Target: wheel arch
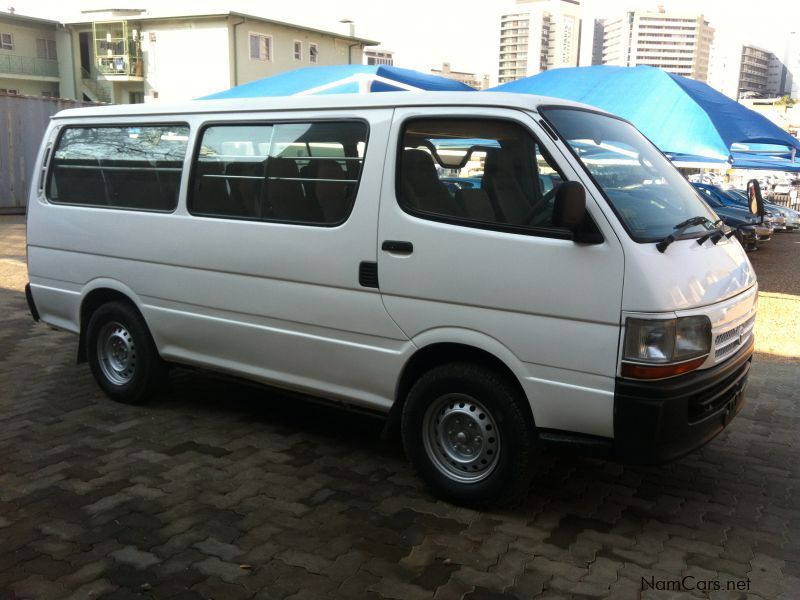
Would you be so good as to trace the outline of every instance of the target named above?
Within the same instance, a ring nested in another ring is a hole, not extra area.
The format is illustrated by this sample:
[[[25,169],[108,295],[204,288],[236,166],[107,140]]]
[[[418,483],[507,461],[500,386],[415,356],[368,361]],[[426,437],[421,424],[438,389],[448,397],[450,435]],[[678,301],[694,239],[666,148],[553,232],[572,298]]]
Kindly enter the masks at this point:
[[[131,289],[115,280],[95,280],[82,291],[78,317],[79,335],[77,362],[81,363],[87,361],[86,344],[86,326],[94,311],[104,304],[114,301],[125,302],[131,306],[144,318],[137,298]]]
[[[508,364],[517,360],[505,347],[488,349],[469,341],[433,341],[424,345],[417,344],[418,348],[406,361],[396,385],[394,402],[391,406],[384,431],[384,437],[395,438],[399,431],[401,416],[406,397],[410,389],[422,374],[440,365],[453,362],[469,362],[489,367],[505,377],[525,401],[532,424],[534,420],[532,407],[520,379],[521,375]],[[504,360],[500,355],[507,355]]]

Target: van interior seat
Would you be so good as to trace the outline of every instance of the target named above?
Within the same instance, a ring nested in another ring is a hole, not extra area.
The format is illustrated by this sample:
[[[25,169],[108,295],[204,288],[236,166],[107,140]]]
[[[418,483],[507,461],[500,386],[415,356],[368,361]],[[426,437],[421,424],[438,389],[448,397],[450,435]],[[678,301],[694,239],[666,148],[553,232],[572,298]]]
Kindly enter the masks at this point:
[[[483,184],[493,204],[499,220],[506,223],[522,225],[529,214],[532,206],[531,200],[522,187],[515,171],[512,153],[504,149],[488,151],[485,161]]]
[[[190,205],[191,211],[200,214],[230,216],[244,216],[246,213],[243,205],[234,201],[230,180],[225,177],[230,164],[219,160],[203,160],[198,163],[198,174]]]
[[[349,212],[353,200],[352,196],[354,185],[345,181],[340,182],[324,181],[328,180],[344,180],[349,178],[339,161],[332,159],[323,159],[316,162],[316,171],[315,178],[321,180],[314,183],[310,187],[324,214],[327,223],[337,223],[343,220]]]
[[[156,161],[105,161],[107,165],[115,168],[104,171],[111,202],[112,205],[140,209],[161,209],[167,204],[162,199],[162,188]]]
[[[239,215],[254,218],[261,217],[261,194],[264,183],[264,175],[265,161],[252,160],[242,160],[228,163],[225,170],[225,174],[231,176],[227,180],[230,196],[231,207]]]
[[[96,159],[64,159],[55,163],[53,169],[53,192],[57,192],[57,201],[62,202],[93,205],[109,205],[109,199],[106,194],[106,188],[102,172]]]
[[[498,220],[496,213],[488,194],[485,190],[478,188],[473,189],[460,189],[456,191],[455,198],[456,202],[462,207],[467,218],[473,219],[481,221],[497,222]]]
[[[297,222],[324,222],[324,217],[319,205],[316,200],[306,194],[302,183],[298,166],[294,159],[279,157],[270,157],[267,161],[267,175],[268,179],[267,192],[267,200],[271,211],[263,214],[271,214],[273,219]]]
[[[401,191],[405,201],[413,207],[424,211],[451,216],[465,216],[462,209],[440,180],[437,173],[433,157],[426,151],[412,148],[404,150],[402,158],[401,181]]]

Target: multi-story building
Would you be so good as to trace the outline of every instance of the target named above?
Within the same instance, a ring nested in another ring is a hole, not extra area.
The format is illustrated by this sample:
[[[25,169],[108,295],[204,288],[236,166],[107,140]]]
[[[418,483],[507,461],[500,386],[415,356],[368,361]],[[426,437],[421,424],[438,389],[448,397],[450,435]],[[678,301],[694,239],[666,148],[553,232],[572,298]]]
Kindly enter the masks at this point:
[[[183,15],[154,15],[139,9],[84,10],[80,19],[63,23],[0,12],[0,91],[30,95],[43,95],[115,103],[132,103],[158,99],[189,99],[304,66],[316,65],[361,64],[364,47],[377,45],[377,41],[302,26],[232,11]]]
[[[500,16],[500,36],[498,82],[504,83],[554,68],[577,66],[580,46],[580,4],[578,0],[517,0],[517,5]]]
[[[630,11],[618,18],[606,20],[604,24],[603,43],[603,64],[626,66],[646,65],[660,68],[673,73],[702,81],[708,78],[711,48],[714,32],[702,15],[684,15],[668,13],[659,10],[659,12]]]
[[[69,73],[65,73],[59,58],[68,47],[68,35],[59,29],[59,22],[24,16],[9,12],[0,12],[0,93],[53,97],[63,95],[62,86],[64,75],[69,79]]]
[[[773,90],[769,90],[769,67],[774,55],[768,51],[752,45],[743,45],[741,50],[738,83],[738,98],[753,97],[766,97],[772,95]]]
[[[588,18],[582,18],[581,23],[580,52],[579,57],[579,66],[588,66],[601,65],[603,56],[604,27],[602,19]]]
[[[382,65],[393,66],[394,64],[394,51],[377,48],[368,48],[363,51],[364,64],[372,66]]]
[[[479,75],[475,73],[458,71],[453,71],[449,62],[444,62],[441,69],[431,69],[432,74],[458,81],[479,90],[487,89],[489,86],[489,74]]]
[[[151,15],[145,12],[128,10],[85,11],[91,19],[70,23],[77,89],[87,98],[118,103],[138,102],[156,99],[182,99],[196,97],[303,66],[345,64],[361,64],[363,48],[368,45],[377,45],[376,41],[301,26],[233,11],[183,15]]]
[[[732,32],[716,39],[712,51],[708,84],[734,100],[741,100],[749,98],[775,98],[786,94],[787,69],[780,58],[772,51],[742,41],[741,32]]]

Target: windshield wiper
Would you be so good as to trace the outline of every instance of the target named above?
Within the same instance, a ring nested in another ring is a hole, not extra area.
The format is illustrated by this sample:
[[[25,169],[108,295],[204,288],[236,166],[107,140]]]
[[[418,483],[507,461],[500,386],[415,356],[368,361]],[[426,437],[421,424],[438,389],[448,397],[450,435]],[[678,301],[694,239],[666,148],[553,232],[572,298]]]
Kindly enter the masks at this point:
[[[684,221],[674,226],[675,231],[656,244],[656,248],[662,253],[664,253],[668,246],[673,242],[685,231],[691,227],[698,226],[707,222],[714,224],[706,216],[695,216]]]
[[[719,219],[712,224],[713,230],[701,237],[697,241],[698,245],[701,245],[710,238],[714,246],[725,236],[729,238],[735,233],[735,229],[730,229],[730,231],[726,232],[724,227],[724,223],[722,219]]]

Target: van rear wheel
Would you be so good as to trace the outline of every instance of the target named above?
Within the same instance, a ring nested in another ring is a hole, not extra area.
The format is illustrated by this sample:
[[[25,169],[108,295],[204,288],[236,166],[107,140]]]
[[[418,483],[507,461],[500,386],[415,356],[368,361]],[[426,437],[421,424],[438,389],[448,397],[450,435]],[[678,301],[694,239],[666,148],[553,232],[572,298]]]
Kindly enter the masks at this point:
[[[97,383],[110,398],[121,402],[137,405],[147,400],[165,379],[166,366],[160,357],[151,336],[143,319],[136,309],[124,302],[109,302],[96,309],[89,319],[86,332],[87,356],[90,368]]]
[[[514,386],[496,371],[470,363],[453,363],[436,367],[422,376],[409,392],[402,413],[402,435],[405,452],[421,477],[436,494],[452,502],[469,506],[483,506],[493,504],[514,504],[526,495],[530,481],[536,438],[528,407]]]

